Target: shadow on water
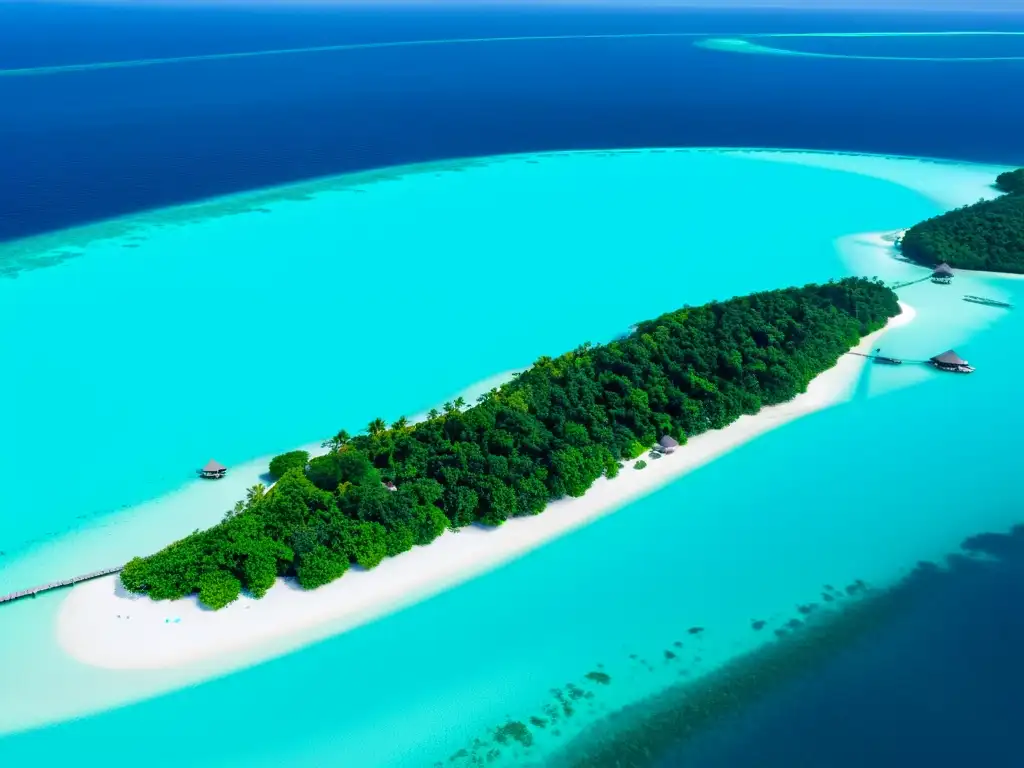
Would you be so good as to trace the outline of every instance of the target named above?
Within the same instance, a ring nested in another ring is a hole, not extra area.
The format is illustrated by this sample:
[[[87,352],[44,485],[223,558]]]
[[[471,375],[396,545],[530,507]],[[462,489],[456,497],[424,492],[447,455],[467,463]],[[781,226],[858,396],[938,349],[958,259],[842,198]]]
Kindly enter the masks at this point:
[[[985,533],[963,541],[961,553],[950,555],[942,565],[924,562],[896,586],[885,590],[861,589],[861,594],[838,610],[800,609],[801,619],[777,640],[707,676],[679,684],[655,696],[601,718],[544,763],[561,768],[666,768],[678,766],[709,768],[755,764],[762,767],[825,766],[832,768],[918,764],[943,765],[1020,765],[1022,760],[1017,714],[1024,695],[1024,666],[1019,658],[1024,639],[1024,528],[1022,524],[1006,534]]]

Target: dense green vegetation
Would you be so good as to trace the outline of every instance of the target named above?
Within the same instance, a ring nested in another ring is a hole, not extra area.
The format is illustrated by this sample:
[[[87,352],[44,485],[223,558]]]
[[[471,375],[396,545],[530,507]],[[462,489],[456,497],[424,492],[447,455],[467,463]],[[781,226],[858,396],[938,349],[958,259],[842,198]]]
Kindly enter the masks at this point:
[[[793,398],[860,339],[899,312],[895,294],[878,282],[853,278],[822,285],[773,291],[676,311],[639,325],[629,337],[601,346],[584,345],[557,358],[544,357],[509,383],[482,396],[471,408],[458,400],[416,425],[401,418],[389,427],[378,418],[357,438],[342,431],[325,443],[327,454],[302,463],[294,453],[274,459],[281,478],[269,492],[257,485],[217,526],[194,534],[149,557],[131,560],[120,575],[127,589],[161,600],[198,592],[203,602],[216,609],[234,600],[243,588],[260,597],[279,575],[294,574],[304,588],[314,588],[342,576],[352,564],[373,569],[382,559],[431,542],[445,531],[479,523],[493,527],[514,516],[539,514],[552,499],[583,495],[599,476],[615,477],[624,461],[637,458],[666,433],[683,443],[686,437],[726,426],[740,416]]]
[[[296,450],[274,457],[271,461],[269,467],[269,474],[275,481],[283,476],[289,470],[294,469],[305,470],[310,458],[308,451]]]
[[[1024,273],[1024,193],[1024,175],[1023,170],[1011,172],[1018,175],[1008,179],[1006,174],[1001,175],[999,185],[1014,193],[992,200],[975,203],[929,219],[910,228],[904,236],[901,245],[902,253],[908,258],[926,266],[934,266],[944,262],[958,268],[1013,273]]]
[[[1020,193],[1024,192],[1024,168],[1020,168],[1015,170],[1002,173],[996,179],[996,186],[1001,190],[1008,193]]]

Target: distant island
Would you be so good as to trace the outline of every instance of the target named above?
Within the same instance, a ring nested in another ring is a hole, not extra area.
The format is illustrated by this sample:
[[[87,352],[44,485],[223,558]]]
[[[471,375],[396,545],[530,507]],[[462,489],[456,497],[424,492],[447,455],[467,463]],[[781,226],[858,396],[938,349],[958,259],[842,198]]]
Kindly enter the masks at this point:
[[[943,263],[956,268],[1020,274],[1024,272],[1024,168],[999,174],[995,185],[1008,194],[995,199],[983,201],[944,213],[913,226],[905,233],[900,243],[901,252],[909,259],[925,266],[933,267]]]
[[[1008,171],[998,175],[996,179],[996,186],[1002,191],[1008,193],[1020,193],[1024,192],[1024,168],[1020,168],[1012,171]]]
[[[901,312],[895,293],[874,279],[849,278],[824,284],[778,290],[682,309],[639,324],[628,337],[603,345],[585,344],[556,358],[543,357],[510,382],[484,395],[471,407],[457,399],[421,422],[375,420],[356,438],[343,431],[327,442],[328,454],[314,458],[295,450],[271,461],[271,474],[279,478],[270,491],[257,484],[215,527],[195,533],[150,556],[131,559],[120,578],[126,589],[161,601],[196,594],[204,605],[217,610],[238,599],[243,589],[259,599],[282,576],[293,576],[309,590],[340,578],[354,564],[371,570],[385,558],[431,542],[447,530],[475,524],[495,526],[514,516],[537,515],[555,498],[582,496],[600,476],[616,477],[626,461],[639,457],[665,435],[678,441],[723,427],[766,406],[780,404],[805,391],[811,379],[833,367],[846,351]]]

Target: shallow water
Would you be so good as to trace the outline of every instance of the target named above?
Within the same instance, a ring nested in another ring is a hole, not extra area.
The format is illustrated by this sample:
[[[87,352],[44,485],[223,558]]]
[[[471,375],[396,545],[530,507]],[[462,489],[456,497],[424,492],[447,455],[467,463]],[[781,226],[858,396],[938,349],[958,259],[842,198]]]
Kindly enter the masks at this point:
[[[5,585],[61,569],[91,568],[95,550],[108,558],[165,542],[138,521],[163,519],[157,533],[167,536],[167,507],[104,512],[175,488],[218,439],[217,458],[229,464],[315,438],[328,425],[357,426],[379,411],[389,418],[430,405],[468,383],[588,339],[605,340],[637,320],[681,304],[846,274],[871,274],[894,280],[921,272],[846,234],[899,227],[980,194],[990,169],[903,159],[658,150],[509,157],[374,181],[333,180],[259,195],[258,213],[245,198],[147,217],[112,240],[68,234],[86,253],[0,283],[20,331],[45,321],[41,295],[104,307],[97,316],[81,314],[72,338],[80,344],[120,317],[135,318],[127,332],[159,338],[160,355],[125,339],[132,356],[91,355],[55,333],[45,350],[4,329],[4,352],[26,361],[20,395],[60,391],[51,427],[97,436],[103,449],[81,456],[81,483],[89,479],[96,517],[76,522],[69,491],[51,489],[32,517],[3,520],[4,535],[19,541],[0,576]],[[900,292],[919,311],[918,320],[881,340],[889,353],[919,360],[953,345],[980,369],[973,377],[943,376],[915,366],[869,368],[851,401],[770,433],[640,502],[479,579],[374,624],[228,676],[89,718],[9,737],[0,743],[1,757],[101,755],[110,741],[155,765],[180,764],[180,753],[152,754],[151,743],[188,736],[192,765],[294,764],[425,765],[492,738],[495,726],[543,714],[555,688],[580,685],[573,716],[535,730],[531,750],[501,744],[501,765],[538,761],[599,715],[764,642],[803,605],[821,601],[823,584],[890,583],[920,560],[950,552],[965,535],[1014,523],[1018,461],[1009,447],[1024,418],[1008,409],[1022,366],[1004,353],[1022,331],[1018,314],[961,302],[962,293],[995,294],[1020,302],[1024,282],[971,277],[946,288],[925,283]],[[20,631],[0,638],[4,657],[32,648],[34,663],[0,666],[0,688],[26,692],[0,715],[5,730],[148,695],[213,674],[199,667],[173,673],[114,673],[77,666],[55,648],[51,626],[59,595],[4,609]],[[133,440],[142,411],[157,439],[123,459],[132,471],[115,478],[103,471],[118,442]],[[223,408],[199,409],[181,391],[222,380]],[[86,394],[45,372],[65,364],[106,408],[82,409]],[[368,382],[345,373],[385,354],[394,373]],[[244,737],[259,717],[273,718],[274,738]],[[197,332],[213,326],[225,333],[222,345],[196,345]],[[313,286],[289,282],[297,264],[323,278]],[[183,287],[206,312],[181,319]],[[30,476],[43,471],[15,454],[3,458]],[[75,546],[103,524],[103,548]],[[194,495],[184,533],[205,513]],[[343,344],[349,355],[324,358],[323,344]],[[44,448],[24,414],[23,439]],[[32,540],[79,528],[41,548]],[[596,670],[611,676],[608,686],[584,678]],[[346,290],[355,278],[380,290]],[[125,286],[149,285],[145,302]],[[959,487],[951,496],[946,483],[954,466]],[[488,285],[486,302],[471,286]]]
[[[842,32],[752,35],[741,37],[710,37],[699,40],[696,44],[708,50],[729,53],[833,59],[971,64],[1024,61],[1024,39],[1021,32],[991,29],[987,31]]]
[[[93,547],[68,556],[54,574],[50,563],[18,564],[21,556],[67,532],[118,521],[111,513],[180,488],[210,456],[229,466],[309,442],[342,426],[354,432],[377,415],[389,419],[427,409],[468,384],[591,340],[607,340],[637,321],[682,305],[842,274],[831,243],[834,234],[895,227],[935,211],[925,198],[878,180],[793,164],[781,166],[724,153],[640,151],[517,156],[331,179],[161,212],[0,246],[0,263],[21,267],[16,280],[0,280],[0,356],[18,365],[0,384],[0,397],[20,407],[6,414],[0,461],[20,482],[9,489],[7,503],[34,513],[0,517],[7,566],[0,573],[0,591],[111,565],[88,557],[127,557],[161,540],[138,541],[121,553]],[[53,472],[45,457],[73,434],[90,445],[61,467],[61,482],[38,497]],[[216,520],[224,509],[212,509],[213,518],[186,514],[176,536]],[[802,224],[793,227],[793,207],[801,210]]]

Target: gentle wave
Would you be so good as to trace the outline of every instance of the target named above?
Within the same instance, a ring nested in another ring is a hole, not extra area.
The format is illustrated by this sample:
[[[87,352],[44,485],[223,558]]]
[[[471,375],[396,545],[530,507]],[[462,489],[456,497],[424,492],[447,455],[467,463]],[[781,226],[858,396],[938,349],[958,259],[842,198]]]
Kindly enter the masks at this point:
[[[334,45],[224,53],[203,54],[175,57],[141,59],[8,69],[0,69],[0,77],[11,77],[49,75],[102,70],[134,68],[182,63],[217,61],[263,57],[391,48],[508,42],[627,39],[701,37],[708,33],[649,33],[517,36],[416,40],[342,44]]]
[[[17,68],[0,69],[0,77],[18,77],[50,75],[200,62],[223,61],[263,57],[395,48],[511,42],[523,42],[650,39],[667,38],[705,38],[694,43],[699,47],[717,51],[826,58],[914,61],[1001,61],[1024,60],[1024,56],[970,57],[912,57],[855,55],[806,52],[748,42],[753,39],[818,37],[827,38],[983,36],[1020,36],[1024,32],[1008,31],[945,31],[941,32],[865,32],[849,33],[831,32],[809,33],[761,33],[730,37],[715,37],[706,32],[682,32],[512,36],[372,42],[208,54]]]

